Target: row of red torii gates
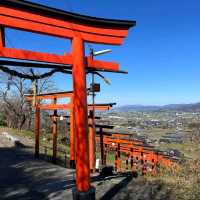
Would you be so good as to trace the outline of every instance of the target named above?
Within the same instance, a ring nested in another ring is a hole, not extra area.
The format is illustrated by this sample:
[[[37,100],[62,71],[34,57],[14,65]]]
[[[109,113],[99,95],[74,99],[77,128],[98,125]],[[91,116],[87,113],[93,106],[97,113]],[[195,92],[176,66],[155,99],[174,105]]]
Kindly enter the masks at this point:
[[[96,60],[94,60],[92,56],[85,56],[85,42],[114,45],[121,45],[128,33],[129,28],[135,25],[136,21],[117,20],[98,18],[71,13],[41,5],[19,0],[4,0],[0,2],[0,57],[3,58],[0,62],[1,65],[22,67],[28,67],[49,68],[65,70],[66,69],[71,72],[73,80],[73,96],[74,128],[76,136],[76,185],[75,198],[79,199],[83,198],[90,199],[95,193],[91,187],[90,182],[89,154],[88,141],[88,117],[87,100],[86,77],[87,72],[101,71],[116,72],[120,72],[118,63]],[[6,47],[5,36],[5,28],[10,28],[62,38],[70,39],[71,41],[72,51],[63,55],[59,55],[55,54],[36,52]]]
[[[109,153],[108,149],[115,149],[116,156],[115,157],[115,171],[121,171],[121,163],[120,154],[125,152],[126,156],[126,169],[128,169],[128,161],[131,157],[131,168],[134,172],[133,162],[133,158],[136,158],[136,161],[141,161],[142,167],[147,162],[151,165],[153,173],[156,173],[156,166],[160,165],[163,167],[171,167],[173,166],[177,168],[176,160],[169,156],[165,155],[161,152],[156,151],[153,146],[146,145],[144,141],[138,140],[131,138],[132,134],[128,133],[120,133],[104,131],[104,128],[108,129],[112,129],[114,127],[110,125],[97,124],[95,119],[100,119],[95,116],[95,111],[105,111],[111,109],[115,103],[110,103],[106,104],[88,104],[88,127],[89,131],[88,135],[89,139],[89,157],[90,171],[95,173],[95,162],[96,146],[95,142],[100,143],[101,160],[101,164],[106,167],[106,154]],[[40,110],[54,110],[53,115],[51,117],[53,124],[52,129],[53,153],[52,160],[55,164],[57,157],[57,120],[62,116],[58,116],[57,110],[68,110],[70,113],[70,155],[70,164],[71,168],[75,167],[76,160],[75,155],[76,149],[75,140],[76,140],[74,124],[73,99],[73,90],[68,92],[61,92],[41,94],[35,96],[33,95],[26,95],[26,100],[34,103],[35,111],[35,157],[38,158],[39,156],[40,123]],[[58,104],[59,99],[63,99],[64,98],[70,98],[69,104]],[[46,103],[45,100],[52,100],[52,103]],[[101,130],[96,131],[97,127]]]
[[[52,130],[53,151],[53,155],[52,158],[53,162],[56,162],[57,154],[57,121],[59,117],[57,111],[60,110],[68,110],[70,113],[70,167],[75,168],[75,154],[76,150],[75,143],[76,138],[75,133],[74,121],[73,102],[73,91],[69,91],[67,92],[60,92],[52,93],[40,94],[36,96],[32,95],[26,95],[26,100],[32,102],[34,102],[35,112],[35,157],[38,158],[39,156],[39,150],[40,128],[40,110],[53,110],[53,115],[51,115],[52,123],[53,123]],[[89,104],[88,107],[88,122],[89,136],[88,134],[89,142],[89,159],[91,173],[95,171],[95,147],[96,135],[95,133],[96,129],[94,111],[105,111],[110,110],[115,103],[109,103],[107,104]],[[69,98],[70,100],[68,104],[58,104],[59,99],[63,99],[64,98]],[[53,101],[49,104],[45,103],[42,103],[42,100],[51,100]],[[106,128],[106,126],[102,125],[96,125],[101,129]]]

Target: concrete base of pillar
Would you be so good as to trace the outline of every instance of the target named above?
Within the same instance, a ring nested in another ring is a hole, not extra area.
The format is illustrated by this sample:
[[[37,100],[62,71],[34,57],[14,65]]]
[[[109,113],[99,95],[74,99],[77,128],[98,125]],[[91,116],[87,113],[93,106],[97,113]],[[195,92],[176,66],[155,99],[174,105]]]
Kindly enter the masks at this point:
[[[96,191],[94,187],[92,187],[86,192],[78,192],[75,187],[72,192],[73,192],[73,200],[95,200],[95,191]]]
[[[75,160],[70,160],[70,167],[71,169],[75,169],[76,168],[75,164]]]

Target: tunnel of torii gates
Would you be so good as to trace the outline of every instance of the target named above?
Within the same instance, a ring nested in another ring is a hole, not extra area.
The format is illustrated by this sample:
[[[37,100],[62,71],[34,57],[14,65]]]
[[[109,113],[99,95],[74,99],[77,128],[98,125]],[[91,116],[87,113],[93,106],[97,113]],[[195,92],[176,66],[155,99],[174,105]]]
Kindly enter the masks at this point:
[[[92,56],[85,56],[84,50],[85,42],[102,44],[117,45],[121,45],[126,37],[130,28],[136,25],[136,21],[119,20],[105,19],[81,15],[60,10],[25,1],[17,0],[4,0],[0,2],[0,57],[3,58],[0,62],[1,65],[12,66],[47,68],[54,68],[67,69],[71,70],[73,81],[73,86],[74,96],[73,100],[74,122],[74,127],[76,135],[76,189],[77,195],[86,194],[91,190],[90,179],[89,157],[88,140],[88,118],[86,82],[86,72],[91,71],[99,71],[120,72],[118,63],[94,60]],[[72,51],[63,55],[37,52],[30,51],[13,48],[7,48],[5,45],[5,28],[9,28],[58,37],[72,40],[71,41]]]
[[[73,100],[73,91],[68,91],[66,92],[62,92],[50,93],[35,95],[37,96],[27,94],[26,96],[26,100],[32,102],[35,109],[36,110],[35,115],[35,157],[38,158],[39,156],[39,149],[40,127],[40,110],[53,110],[53,115],[51,115],[51,117],[53,124],[52,129],[53,151],[53,155],[52,160],[55,164],[56,160],[57,154],[57,120],[59,117],[57,111],[60,110],[68,110],[70,113],[70,167],[74,168],[75,166],[75,138],[74,123]],[[95,120],[94,111],[106,111],[113,107],[112,106],[116,104],[117,103],[110,103],[106,104],[89,104],[88,107],[88,118],[89,140],[89,160],[91,173],[95,171],[95,131],[96,127],[99,127],[102,131],[102,129],[107,126],[101,125],[99,125],[95,126]],[[58,104],[59,99],[63,99],[64,98],[69,98],[69,103],[67,104]],[[45,103],[45,101],[42,105],[42,100],[52,100],[52,103]],[[67,117],[69,116],[65,116],[63,117]]]

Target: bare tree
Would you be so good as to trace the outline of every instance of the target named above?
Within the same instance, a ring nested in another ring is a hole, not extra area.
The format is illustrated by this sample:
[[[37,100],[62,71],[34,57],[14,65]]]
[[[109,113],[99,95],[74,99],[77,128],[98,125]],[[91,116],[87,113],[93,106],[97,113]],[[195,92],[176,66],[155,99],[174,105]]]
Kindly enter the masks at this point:
[[[26,128],[30,129],[31,128],[31,124],[33,111],[30,103],[26,102],[25,98],[25,94],[31,93],[32,89],[32,82],[33,81],[22,78],[16,77],[9,77],[11,76],[5,73],[1,73],[0,76],[0,81],[1,79],[0,86],[0,92],[1,110],[2,116],[7,119],[6,120],[7,126],[11,128],[16,128],[20,130],[26,125]],[[51,91],[55,88],[53,82],[49,79],[51,78],[47,77],[38,81],[38,89],[40,93],[45,92]]]

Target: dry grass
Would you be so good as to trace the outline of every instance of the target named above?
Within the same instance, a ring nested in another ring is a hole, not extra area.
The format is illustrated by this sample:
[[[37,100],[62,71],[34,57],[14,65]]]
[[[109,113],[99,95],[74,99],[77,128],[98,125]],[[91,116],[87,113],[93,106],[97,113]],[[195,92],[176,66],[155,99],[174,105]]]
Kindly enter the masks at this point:
[[[159,180],[164,185],[168,187],[170,191],[170,195],[169,199],[178,200],[200,200],[200,159],[196,159],[198,160],[193,160],[187,161],[183,164],[179,170],[169,169],[162,169],[156,176],[152,177],[151,176],[147,177],[148,182],[149,181],[154,181]]]

